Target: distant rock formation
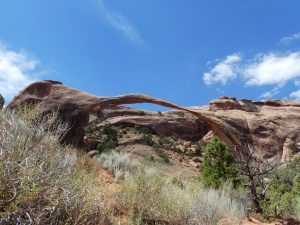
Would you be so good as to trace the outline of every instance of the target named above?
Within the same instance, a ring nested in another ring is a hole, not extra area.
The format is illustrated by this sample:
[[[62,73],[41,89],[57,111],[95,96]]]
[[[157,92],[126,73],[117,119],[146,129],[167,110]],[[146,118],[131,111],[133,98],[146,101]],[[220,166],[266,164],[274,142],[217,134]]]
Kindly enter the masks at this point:
[[[2,95],[0,93],[0,108],[1,110],[4,106],[5,101]]]
[[[211,135],[219,136],[231,149],[236,149],[242,152],[248,151],[249,145],[254,149],[256,154],[261,155],[267,160],[288,160],[292,154],[298,151],[296,147],[291,154],[289,151],[290,146],[286,143],[288,138],[292,139],[296,144],[300,143],[300,103],[292,101],[269,100],[252,102],[253,101],[245,99],[237,100],[236,98],[223,96],[218,100],[214,100],[210,102],[209,107],[182,107],[172,103],[159,99],[139,94],[133,94],[111,97],[102,97],[93,95],[77,90],[68,87],[57,81],[40,81],[30,85],[20,92],[10,103],[7,107],[15,109],[24,104],[37,103],[41,103],[46,114],[52,110],[58,110],[63,120],[69,122],[71,128],[65,140],[66,141],[76,146],[82,146],[84,142],[84,127],[91,123],[102,124],[106,123],[139,125],[148,127],[154,132],[158,134],[176,134],[183,138],[192,139],[202,138],[206,135],[205,139],[210,139]],[[150,103],[176,109],[163,113],[153,112],[122,107],[123,104],[133,104],[135,103]],[[209,131],[214,131],[207,135]]]

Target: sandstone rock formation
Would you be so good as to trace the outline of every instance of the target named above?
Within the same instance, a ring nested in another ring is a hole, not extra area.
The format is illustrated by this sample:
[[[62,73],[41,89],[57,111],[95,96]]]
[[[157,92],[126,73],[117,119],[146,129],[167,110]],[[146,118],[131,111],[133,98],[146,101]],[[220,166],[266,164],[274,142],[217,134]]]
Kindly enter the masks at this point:
[[[21,104],[36,103],[41,103],[46,113],[52,110],[58,110],[63,120],[68,121],[72,127],[65,140],[77,146],[82,146],[84,142],[84,127],[93,122],[101,123],[130,124],[134,124],[146,126],[150,128],[155,132],[161,134],[168,134],[175,133],[191,139],[203,137],[211,129],[215,135],[219,137],[231,148],[243,152],[247,151],[249,147],[253,148],[256,154],[263,155],[265,159],[274,159],[279,161],[285,153],[283,154],[284,143],[289,136],[296,143],[300,143],[300,103],[290,101],[270,100],[253,102],[249,100],[243,99],[239,101],[232,97],[223,97],[219,100],[215,100],[210,103],[209,108],[205,107],[193,107],[185,108],[163,100],[139,94],[134,94],[111,97],[102,97],[93,95],[64,86],[62,83],[54,81],[42,81],[31,84],[19,93],[10,103],[8,107],[12,109],[18,108]],[[136,103],[150,103],[176,109],[163,113],[152,112],[132,109],[120,106],[124,104],[133,104]]]
[[[298,151],[294,143],[294,150],[291,150],[290,144],[286,143],[286,147],[283,146],[289,136],[295,143],[300,143],[300,105],[298,102],[290,101],[270,100],[254,102],[241,100],[239,102],[247,103],[247,107],[256,107],[256,110],[247,110],[244,106],[240,108],[228,109],[225,107],[213,107],[213,115],[219,118],[222,118],[222,121],[233,126],[235,130],[240,132],[240,137],[244,144],[252,146],[258,155],[263,155],[265,159],[276,159],[278,162],[281,158],[290,159],[291,155],[292,154]],[[225,100],[221,99],[212,101],[214,106],[222,106]],[[214,103],[219,101],[220,103],[216,104]]]
[[[295,147],[295,143],[291,138],[287,138],[284,143],[283,147],[283,151],[281,160],[282,162],[286,162],[292,159],[292,157],[295,151],[296,145]]]
[[[107,98],[91,95],[65,86],[61,83],[56,81],[41,81],[30,85],[19,93],[11,102],[8,107],[14,110],[24,104],[35,104],[39,103],[43,106],[44,114],[53,110],[58,110],[63,120],[68,121],[71,126],[70,131],[66,137],[66,141],[76,146],[83,146],[84,140],[84,133],[83,128],[89,124],[95,122],[99,123],[103,122],[106,123],[142,125],[149,127],[158,134],[176,134],[184,138],[195,139],[201,138],[208,130],[205,123],[190,114],[181,114],[184,116],[178,116],[178,113],[168,113],[164,115],[160,115],[139,110],[136,110],[117,106],[123,104],[142,103],[144,102],[157,104],[169,107],[181,109],[180,107],[168,102],[142,95],[136,94]]]
[[[4,105],[5,101],[2,95],[0,93],[0,109],[2,109]]]

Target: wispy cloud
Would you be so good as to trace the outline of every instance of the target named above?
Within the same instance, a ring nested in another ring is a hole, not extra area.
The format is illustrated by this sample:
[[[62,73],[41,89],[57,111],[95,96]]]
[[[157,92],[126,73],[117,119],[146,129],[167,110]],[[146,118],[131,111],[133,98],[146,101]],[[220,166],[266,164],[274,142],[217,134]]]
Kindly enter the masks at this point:
[[[15,94],[27,85],[34,81],[37,76],[37,69],[39,62],[37,59],[31,56],[27,53],[23,51],[15,51],[10,49],[4,44],[0,42],[0,92],[8,102]]]
[[[260,98],[264,99],[268,99],[272,98],[276,95],[280,93],[280,89],[282,89],[285,85],[285,83],[280,83],[282,84],[279,84],[272,89],[272,90],[265,92],[260,95]]]
[[[142,37],[140,33],[135,27],[125,16],[118,12],[114,11],[110,9],[105,5],[104,0],[93,0],[93,1],[97,7],[97,8],[102,19],[103,19],[112,27],[119,32],[126,38],[133,43],[143,47],[148,46],[146,42]]]
[[[298,33],[296,33],[292,35],[282,38],[280,41],[281,44],[289,44],[293,42],[294,41],[300,40],[300,32]]]

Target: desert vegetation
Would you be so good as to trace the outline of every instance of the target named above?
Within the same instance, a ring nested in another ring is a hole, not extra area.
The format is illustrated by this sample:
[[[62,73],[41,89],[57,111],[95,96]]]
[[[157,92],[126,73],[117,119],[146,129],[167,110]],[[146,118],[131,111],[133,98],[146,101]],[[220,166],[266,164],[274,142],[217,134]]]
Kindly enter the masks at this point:
[[[0,224],[131,224],[210,225],[217,224],[222,218],[231,218],[231,224],[240,224],[253,212],[257,211],[253,199],[252,187],[256,191],[262,215],[271,215],[275,217],[299,219],[300,203],[300,179],[298,175],[300,171],[299,156],[284,166],[280,165],[265,170],[256,168],[256,164],[249,163],[256,172],[252,174],[255,182],[249,186],[249,174],[245,174],[245,168],[240,165],[228,147],[218,139],[213,139],[207,146],[195,143],[196,149],[193,154],[200,156],[204,153],[204,158],[200,169],[199,178],[192,181],[180,180],[162,173],[155,168],[147,167],[127,153],[123,152],[118,147],[118,139],[129,132],[110,125],[85,129],[88,135],[98,138],[102,138],[103,143],[98,145],[99,154],[92,158],[84,154],[79,150],[63,144],[61,141],[68,129],[68,125],[61,122],[56,112],[42,116],[38,108],[25,108],[16,112],[5,110],[0,111]],[[156,136],[144,128],[131,128],[135,132],[139,133],[147,145],[152,146],[155,150],[157,155],[169,163],[163,149],[180,154],[184,153],[176,147],[177,137]]]

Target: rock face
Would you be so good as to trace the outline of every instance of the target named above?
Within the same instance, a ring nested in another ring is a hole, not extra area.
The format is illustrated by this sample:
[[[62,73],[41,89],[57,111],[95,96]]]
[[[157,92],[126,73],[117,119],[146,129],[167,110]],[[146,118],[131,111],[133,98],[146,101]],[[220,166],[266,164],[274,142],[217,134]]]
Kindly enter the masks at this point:
[[[227,110],[240,110],[249,112],[253,112],[258,111],[258,107],[250,100],[244,99],[242,99],[238,101],[237,100],[236,98],[232,97],[221,96],[220,99],[216,100],[212,100],[209,104],[209,109],[210,111]]]
[[[0,109],[2,109],[4,105],[5,101],[2,95],[0,93]]]
[[[291,160],[292,157],[294,153],[296,148],[295,143],[291,138],[287,138],[284,143],[283,148],[283,152],[281,160],[282,162],[286,162],[290,160]]]
[[[105,123],[139,125],[148,127],[154,132],[158,134],[176,134],[187,139],[197,139],[201,138],[210,131],[213,131],[213,135],[217,136],[223,140],[231,149],[236,149],[242,152],[248,151],[249,146],[254,149],[255,153],[262,156],[267,160],[287,160],[299,149],[291,147],[290,142],[287,138],[291,139],[295,147],[300,141],[300,103],[292,101],[269,100],[253,102],[245,99],[239,100],[233,97],[227,97],[223,96],[220,100],[213,100],[208,107],[193,107],[185,108],[163,100],[139,94],[134,94],[111,97],[102,97],[93,95],[64,86],[62,83],[54,81],[42,81],[31,84],[17,95],[11,102],[8,107],[12,109],[18,108],[21,104],[36,103],[41,103],[46,113],[52,110],[58,110],[62,118],[70,123],[71,127],[70,131],[66,137],[66,141],[77,146],[82,146],[84,142],[84,133],[83,128],[91,123],[103,124]],[[150,103],[164,106],[176,109],[163,113],[153,112],[128,108],[119,106],[125,104],[133,104],[135,103]]]

